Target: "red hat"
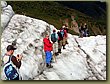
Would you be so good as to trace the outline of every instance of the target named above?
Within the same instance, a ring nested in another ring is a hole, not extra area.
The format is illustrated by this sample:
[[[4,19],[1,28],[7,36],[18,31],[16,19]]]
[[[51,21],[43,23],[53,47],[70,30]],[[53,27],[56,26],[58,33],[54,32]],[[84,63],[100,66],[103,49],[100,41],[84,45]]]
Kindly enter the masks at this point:
[[[54,32],[56,32],[55,28],[53,31]]]

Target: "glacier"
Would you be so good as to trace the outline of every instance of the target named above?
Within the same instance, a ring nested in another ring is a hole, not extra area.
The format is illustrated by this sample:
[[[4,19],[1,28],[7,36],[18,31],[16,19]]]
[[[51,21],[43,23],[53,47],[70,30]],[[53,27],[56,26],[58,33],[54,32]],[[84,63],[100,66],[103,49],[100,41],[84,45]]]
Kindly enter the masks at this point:
[[[1,56],[3,56],[6,52],[6,46],[12,44],[13,41],[16,41],[17,50],[15,50],[14,55],[21,54],[23,55],[22,64],[19,70],[20,76],[22,79],[23,80],[106,80],[106,35],[100,35],[87,37],[79,38],[79,36],[75,35],[68,34],[68,43],[65,50],[62,49],[62,53],[57,56],[56,55],[57,62],[52,63],[53,67],[53,68],[48,69],[45,65],[45,54],[43,50],[43,38],[45,37],[46,33],[51,34],[54,28],[55,29],[57,30],[54,26],[42,20],[40,20],[23,15],[15,14],[13,12],[10,17],[12,18],[6,20],[4,16],[1,16],[1,19],[4,18],[1,22],[2,26],[5,23],[4,29],[2,33],[1,40]],[[5,76],[1,67],[1,79],[4,80],[5,80]],[[7,4],[6,2],[2,2],[1,5],[4,10],[7,6]],[[5,11],[1,14],[5,15]]]

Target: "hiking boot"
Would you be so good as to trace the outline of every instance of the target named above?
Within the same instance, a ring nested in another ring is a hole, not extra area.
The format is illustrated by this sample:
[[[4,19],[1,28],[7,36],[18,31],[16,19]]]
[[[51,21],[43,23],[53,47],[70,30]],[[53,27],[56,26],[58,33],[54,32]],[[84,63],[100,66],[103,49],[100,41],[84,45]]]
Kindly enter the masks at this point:
[[[67,49],[65,47],[62,49]]]
[[[53,68],[53,67],[50,63],[48,67],[49,68]]]
[[[60,51],[56,53],[60,54],[63,52]]]
[[[47,62],[46,67],[49,67],[49,64]]]
[[[64,49],[66,49],[64,45],[63,48]]]
[[[68,44],[67,40],[66,43],[67,44]]]
[[[57,52],[56,51],[55,56],[58,56],[60,54]]]
[[[59,48],[57,53],[60,53],[61,55],[61,48],[60,50]]]

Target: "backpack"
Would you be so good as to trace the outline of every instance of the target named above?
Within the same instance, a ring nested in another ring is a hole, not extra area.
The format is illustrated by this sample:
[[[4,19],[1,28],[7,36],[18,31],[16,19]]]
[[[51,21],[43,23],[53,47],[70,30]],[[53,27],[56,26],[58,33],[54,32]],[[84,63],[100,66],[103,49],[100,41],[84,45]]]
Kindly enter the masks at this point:
[[[56,42],[57,41],[56,34],[54,33],[52,34],[51,35],[51,40],[52,42]]]
[[[60,31],[60,32],[63,38],[64,36],[64,29]]]
[[[6,76],[7,80],[13,80],[18,77],[19,77],[19,75],[17,71],[13,66],[11,62],[11,60],[12,56],[10,57],[9,58],[9,59],[7,63],[5,64],[3,69]]]

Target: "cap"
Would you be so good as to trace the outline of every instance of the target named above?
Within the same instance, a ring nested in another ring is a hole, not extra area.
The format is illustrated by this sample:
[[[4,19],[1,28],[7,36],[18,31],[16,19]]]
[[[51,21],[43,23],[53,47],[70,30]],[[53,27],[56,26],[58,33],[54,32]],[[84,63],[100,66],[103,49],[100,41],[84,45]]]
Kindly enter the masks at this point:
[[[65,28],[65,26],[62,26],[62,28]]]
[[[12,45],[8,45],[7,47],[7,51],[12,50],[16,50],[16,48]]]

